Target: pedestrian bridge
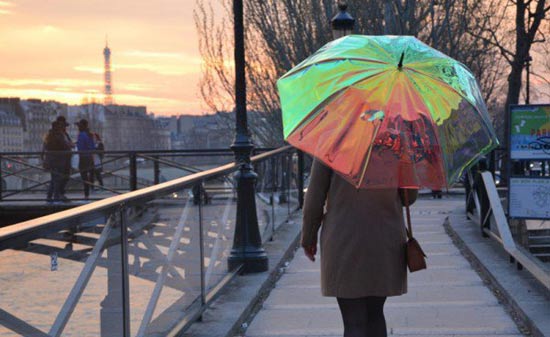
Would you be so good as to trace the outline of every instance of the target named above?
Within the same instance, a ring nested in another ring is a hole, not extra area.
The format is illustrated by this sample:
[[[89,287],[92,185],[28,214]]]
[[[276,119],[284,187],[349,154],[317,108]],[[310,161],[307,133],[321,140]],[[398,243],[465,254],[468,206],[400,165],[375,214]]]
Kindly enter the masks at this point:
[[[259,310],[245,310],[248,314],[216,315],[215,321],[201,318],[212,304],[219,310],[235,311],[237,306],[230,301],[220,302],[238,279],[243,266],[228,271],[227,261],[234,241],[237,195],[231,183],[238,165],[228,164],[155,185],[89,203],[67,210],[0,229],[0,336],[214,336],[213,322],[227,330],[217,335],[228,335],[243,322],[241,333],[250,336],[341,336],[342,328],[335,301],[319,296],[319,264],[306,261],[300,250],[287,266],[264,275],[281,277]],[[429,195],[422,197],[412,209],[414,234],[428,253],[428,270],[409,274],[409,294],[388,300],[387,312],[389,333],[402,336],[522,336],[523,328],[507,313],[502,301],[487,285],[488,281],[478,274],[474,258],[469,258],[464,243],[471,242],[478,246],[491,242],[507,260],[498,268],[527,275],[546,292],[550,287],[549,267],[514,242],[490,173],[482,173],[483,187],[472,190],[469,197],[475,206],[467,221],[464,209],[464,195],[431,200]],[[252,161],[259,174],[255,199],[262,242],[274,249],[270,263],[272,269],[280,265],[281,250],[295,247],[297,236],[287,244],[278,241],[287,233],[297,233],[300,223],[286,221],[290,218],[298,219],[305,174],[298,154],[289,146],[254,156]],[[195,186],[225,186],[205,199],[203,194],[193,195]],[[250,297],[250,306],[261,302],[259,291]],[[538,297],[539,304],[549,306],[547,300]],[[498,256],[484,253],[496,262]],[[471,236],[466,242],[460,233]],[[221,324],[231,316],[236,320]]]

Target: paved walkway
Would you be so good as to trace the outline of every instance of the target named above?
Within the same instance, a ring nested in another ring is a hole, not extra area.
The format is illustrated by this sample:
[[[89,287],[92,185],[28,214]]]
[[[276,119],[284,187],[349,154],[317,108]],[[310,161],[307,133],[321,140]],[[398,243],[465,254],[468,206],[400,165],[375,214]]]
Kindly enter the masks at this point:
[[[458,207],[463,206],[463,198],[452,197],[439,200],[423,199],[418,201],[412,209],[413,231],[428,256],[428,269],[414,273],[409,275],[409,292],[403,296],[389,297],[386,303],[385,310],[389,335],[405,336],[456,337],[502,337],[523,336],[513,321],[452,242],[442,225],[446,217]],[[275,336],[343,336],[343,327],[340,314],[335,298],[322,297],[320,293],[320,262],[311,263],[300,250],[279,281],[250,325],[246,333],[246,337]]]

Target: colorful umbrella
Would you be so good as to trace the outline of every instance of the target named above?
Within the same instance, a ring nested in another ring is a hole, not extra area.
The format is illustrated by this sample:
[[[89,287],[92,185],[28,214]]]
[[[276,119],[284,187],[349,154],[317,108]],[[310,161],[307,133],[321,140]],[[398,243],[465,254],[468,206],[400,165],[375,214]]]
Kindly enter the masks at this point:
[[[350,35],[331,42],[281,77],[277,82],[282,108],[285,139],[294,146],[318,158],[359,188],[380,188],[397,187],[442,189],[450,186],[460,177],[463,170],[480,156],[492,150],[498,143],[477,83],[473,75],[464,65],[410,36],[368,36]]]

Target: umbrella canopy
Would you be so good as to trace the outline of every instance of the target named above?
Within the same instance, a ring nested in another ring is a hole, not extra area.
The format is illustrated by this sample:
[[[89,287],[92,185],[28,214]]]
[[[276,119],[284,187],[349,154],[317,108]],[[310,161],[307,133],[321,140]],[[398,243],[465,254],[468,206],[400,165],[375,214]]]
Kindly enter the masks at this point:
[[[281,77],[277,82],[282,108],[285,139],[294,146],[318,158],[359,188],[381,188],[396,187],[441,189],[449,186],[459,178],[463,170],[480,156],[492,150],[498,143],[477,83],[473,75],[464,65],[410,36],[368,36],[350,35],[331,42]]]

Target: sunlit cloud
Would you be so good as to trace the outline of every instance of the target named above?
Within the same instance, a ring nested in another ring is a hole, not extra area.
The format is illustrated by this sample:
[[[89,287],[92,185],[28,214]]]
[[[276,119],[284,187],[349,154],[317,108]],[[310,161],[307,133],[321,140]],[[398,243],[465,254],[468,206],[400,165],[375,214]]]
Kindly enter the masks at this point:
[[[104,71],[105,70],[101,67],[83,66],[74,66],[73,69],[80,72],[87,72],[95,74],[102,74]]]
[[[56,89],[69,89],[67,88],[55,88],[51,90],[45,89],[20,89],[4,88],[0,87],[1,96],[10,97],[19,97],[23,99],[35,98],[39,98],[43,100],[54,100],[69,104],[81,104],[84,99],[93,99],[100,100],[104,97],[101,93],[93,89],[85,90],[84,92],[64,91]],[[159,110],[176,112],[181,113],[181,106],[189,107],[187,112],[199,113],[200,104],[195,101],[191,101],[156,97],[144,95],[119,94],[115,96],[117,104],[138,105],[154,106]]]
[[[114,69],[122,69],[145,70],[150,71],[157,74],[161,75],[172,76],[176,76],[200,72],[200,70],[196,66],[183,64],[179,65],[171,65],[148,63],[142,63],[138,64],[119,64],[114,66]]]
[[[200,68],[195,65],[187,64],[169,65],[171,64],[140,63],[135,64],[112,64],[112,71],[127,69],[130,70],[144,70],[152,72],[160,75],[171,76],[178,76],[188,74],[196,73],[200,73]],[[72,68],[77,71],[93,73],[94,74],[101,74],[105,71],[102,67],[92,66],[76,66]]]
[[[121,52],[120,54],[124,56],[136,57],[149,58],[168,58],[183,59],[186,57],[181,53],[159,52],[155,52],[136,50],[131,50],[129,51]]]
[[[123,90],[132,91],[139,91],[137,92],[144,91],[150,91],[154,89],[154,87],[150,85],[138,84],[123,84]]]
[[[1,9],[0,7],[0,15],[9,15],[13,14],[13,11],[5,9]]]
[[[14,7],[15,5],[16,4],[6,1],[0,1],[0,7]]]
[[[103,83],[100,81],[87,80],[79,79],[25,79],[0,78],[0,86],[9,86],[13,87],[30,86],[42,86],[64,88],[93,87],[96,86],[101,86]]]
[[[44,100],[55,100],[63,103],[74,104],[79,104],[84,96],[81,92],[68,91],[64,92],[54,90],[44,89],[24,89],[4,88],[0,88],[0,92],[2,96],[9,97],[19,97],[23,99],[38,98]]]
[[[62,30],[54,26],[50,25],[46,25],[41,27],[41,31],[44,33],[54,33],[59,32]]]

